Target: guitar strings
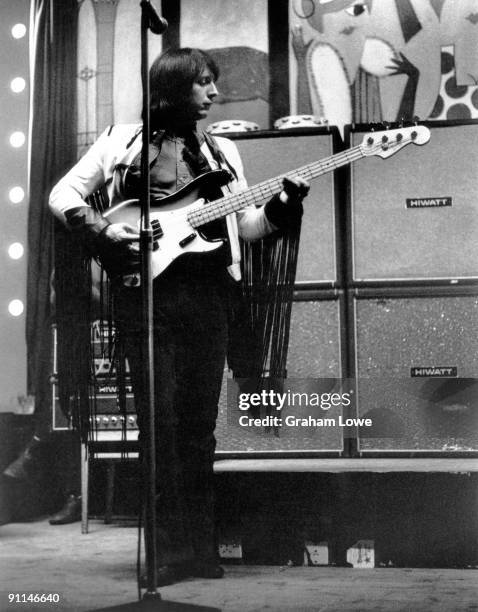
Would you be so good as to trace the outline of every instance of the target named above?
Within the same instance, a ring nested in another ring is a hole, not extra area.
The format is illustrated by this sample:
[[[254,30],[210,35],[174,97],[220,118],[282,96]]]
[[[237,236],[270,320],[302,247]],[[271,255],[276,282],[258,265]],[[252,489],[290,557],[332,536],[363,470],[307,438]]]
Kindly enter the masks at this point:
[[[236,194],[231,195],[184,212],[186,217],[192,227],[197,227],[233,212],[260,200],[269,197],[280,190],[283,177],[301,176],[305,178],[315,178],[329,171],[358,160],[370,154],[374,154],[383,149],[382,143],[371,146],[367,153],[363,153],[363,144],[332,156],[328,158],[307,164],[295,170],[290,171],[278,177],[261,182],[256,185]],[[402,138],[399,142],[397,139],[387,142],[388,147],[392,147],[398,144],[402,146],[412,141]]]
[[[195,228],[239,210],[256,202],[267,198],[280,191],[283,178],[288,177],[300,176],[307,179],[317,178],[323,174],[358,160],[369,155],[375,155],[379,150],[383,150],[383,144],[377,143],[370,147],[366,153],[363,152],[363,143],[357,146],[318,161],[307,164],[295,170],[292,170],[281,175],[261,182],[240,192],[201,205],[176,212],[174,217],[177,222],[186,221]],[[404,138],[399,141],[396,139],[387,143],[388,147],[399,145],[404,146],[412,140]]]

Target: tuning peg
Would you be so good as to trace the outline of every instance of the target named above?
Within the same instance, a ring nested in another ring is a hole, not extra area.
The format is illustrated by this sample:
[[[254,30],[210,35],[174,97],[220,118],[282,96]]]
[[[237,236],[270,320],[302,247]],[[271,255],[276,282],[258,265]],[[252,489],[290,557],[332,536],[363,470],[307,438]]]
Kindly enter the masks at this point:
[[[390,129],[390,123],[387,121],[383,121],[382,123],[383,127],[387,130]]]
[[[413,118],[413,121],[415,125],[419,125],[418,124],[420,120],[420,118],[419,117],[415,115]]]

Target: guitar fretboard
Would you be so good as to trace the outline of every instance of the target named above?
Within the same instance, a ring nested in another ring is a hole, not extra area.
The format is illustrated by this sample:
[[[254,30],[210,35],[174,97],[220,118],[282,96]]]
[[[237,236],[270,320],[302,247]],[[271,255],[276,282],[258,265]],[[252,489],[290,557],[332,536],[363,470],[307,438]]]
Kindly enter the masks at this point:
[[[192,210],[188,214],[188,220],[191,225],[196,228],[240,210],[248,206],[257,204],[270,198],[281,191],[283,187],[282,181],[284,177],[294,178],[299,177],[309,180],[316,178],[359,159],[364,156],[360,145],[345,151],[305,165],[274,178],[266,180],[236,194],[232,194],[211,202]]]

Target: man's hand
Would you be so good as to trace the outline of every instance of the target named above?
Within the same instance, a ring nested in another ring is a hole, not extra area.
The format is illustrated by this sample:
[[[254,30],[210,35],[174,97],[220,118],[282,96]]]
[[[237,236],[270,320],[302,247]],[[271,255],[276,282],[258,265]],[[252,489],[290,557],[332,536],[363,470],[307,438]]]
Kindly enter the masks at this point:
[[[283,180],[283,190],[265,205],[265,213],[268,219],[276,228],[283,229],[290,226],[295,226],[299,225],[303,212],[302,202],[308,193],[310,188],[309,182],[300,177],[290,178],[286,176]]]
[[[99,250],[102,262],[109,271],[114,270],[116,266],[125,273],[133,272],[138,270],[140,265],[139,234],[136,228],[126,223],[114,223],[107,226],[103,231],[100,238]]]
[[[103,230],[103,237],[113,245],[118,246],[122,245],[128,248],[132,252],[139,251],[139,234],[134,227],[126,223],[114,223],[109,225]]]
[[[307,195],[310,189],[310,185],[309,182],[301,177],[290,178],[286,177],[283,180],[283,190],[280,194],[280,199],[284,204],[291,203],[301,203],[302,201]]]

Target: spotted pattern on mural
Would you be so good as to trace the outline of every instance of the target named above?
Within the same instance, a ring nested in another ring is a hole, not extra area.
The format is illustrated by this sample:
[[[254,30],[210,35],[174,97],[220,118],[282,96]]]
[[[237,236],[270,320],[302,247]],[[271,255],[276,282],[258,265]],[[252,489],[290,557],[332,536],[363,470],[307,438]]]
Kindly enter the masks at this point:
[[[429,118],[435,120],[458,120],[478,118],[478,86],[460,86],[456,84],[455,66],[453,52],[453,47],[446,47],[442,49],[441,60],[441,70],[442,74],[441,81],[440,93],[437,99],[433,110]]]

